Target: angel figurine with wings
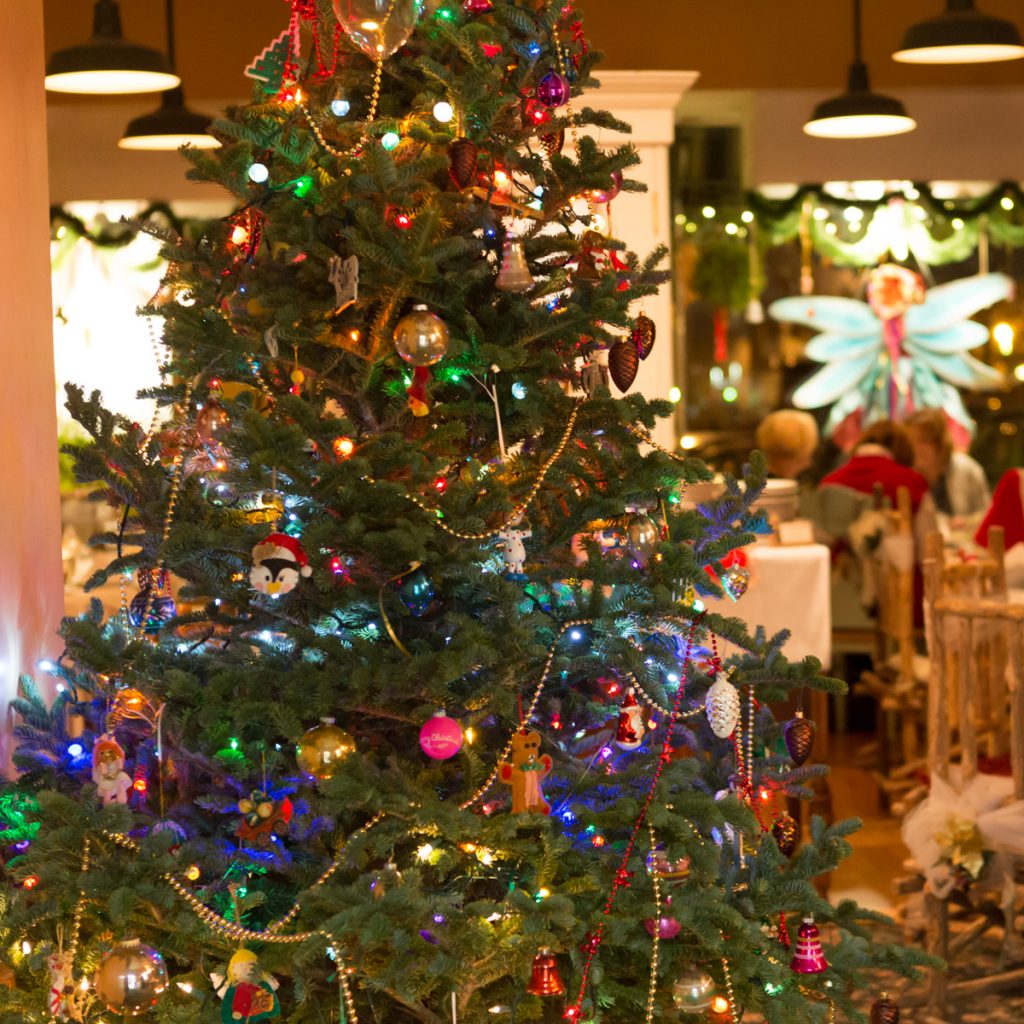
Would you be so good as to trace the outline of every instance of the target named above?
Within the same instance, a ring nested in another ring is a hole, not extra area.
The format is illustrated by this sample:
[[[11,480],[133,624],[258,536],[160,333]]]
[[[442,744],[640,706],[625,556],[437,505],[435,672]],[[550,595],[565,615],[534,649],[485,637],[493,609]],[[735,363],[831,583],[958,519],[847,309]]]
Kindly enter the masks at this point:
[[[825,365],[795,390],[792,401],[797,408],[812,409],[832,405],[824,430],[841,447],[849,449],[865,427],[882,418],[901,421],[917,408],[941,408],[946,414],[955,442],[967,445],[974,428],[957,389],[989,390],[1003,383],[999,372],[968,354],[988,340],[988,328],[968,317],[1013,294],[1013,280],[1001,274],[977,275],[926,290],[918,274],[898,265],[884,264],[871,271],[866,301],[830,296],[789,297],[773,302],[768,311],[776,320],[800,323],[822,331],[807,343],[807,356]]]

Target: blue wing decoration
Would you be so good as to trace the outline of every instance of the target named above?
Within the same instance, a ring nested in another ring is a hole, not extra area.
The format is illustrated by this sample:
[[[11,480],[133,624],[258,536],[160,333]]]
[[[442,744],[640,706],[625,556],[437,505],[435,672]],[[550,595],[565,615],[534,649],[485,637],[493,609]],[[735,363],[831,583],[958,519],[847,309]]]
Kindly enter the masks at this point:
[[[832,405],[824,432],[834,434],[850,422],[859,429],[880,418],[900,419],[915,408],[942,407],[951,422],[969,434],[974,428],[956,388],[987,390],[1003,382],[999,372],[969,355],[969,351],[987,342],[988,328],[969,319],[973,314],[1013,295],[1013,280],[999,273],[974,276],[930,289],[900,317],[882,320],[871,303],[834,296],[789,297],[772,303],[768,311],[775,320],[798,323],[821,330],[806,346],[807,356],[825,365],[793,392],[793,405],[809,410]]]

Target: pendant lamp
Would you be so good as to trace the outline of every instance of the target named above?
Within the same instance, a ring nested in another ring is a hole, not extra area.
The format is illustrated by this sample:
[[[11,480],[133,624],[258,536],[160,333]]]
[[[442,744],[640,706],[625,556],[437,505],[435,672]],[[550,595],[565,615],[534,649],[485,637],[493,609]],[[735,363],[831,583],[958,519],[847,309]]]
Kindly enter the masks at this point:
[[[183,91],[180,85],[163,94],[159,109],[131,120],[118,144],[121,149],[134,150],[168,151],[177,149],[185,145],[204,149],[217,148],[221,143],[207,132],[211,123],[211,118],[188,109],[185,104]],[[166,0],[167,51],[169,64],[173,68],[175,64],[174,17],[173,0]]]
[[[849,68],[847,91],[817,105],[802,130],[808,135],[826,138],[865,138],[901,134],[912,130],[917,126],[899,100],[873,92],[870,88],[867,66],[861,57],[861,17],[860,0],[853,0],[854,58]]]
[[[93,34],[87,43],[54,52],[46,67],[45,86],[48,91],[82,94],[125,94],[153,92],[174,88],[181,82],[165,55],[158,50],[128,42],[122,36],[120,11],[116,0],[97,0],[94,7]]]
[[[894,60],[907,63],[926,64],[953,64],[994,62],[1024,58],[1024,41],[1014,22],[984,14],[975,9],[973,0],[947,0],[945,12],[912,26],[905,33],[901,46],[893,55]]]

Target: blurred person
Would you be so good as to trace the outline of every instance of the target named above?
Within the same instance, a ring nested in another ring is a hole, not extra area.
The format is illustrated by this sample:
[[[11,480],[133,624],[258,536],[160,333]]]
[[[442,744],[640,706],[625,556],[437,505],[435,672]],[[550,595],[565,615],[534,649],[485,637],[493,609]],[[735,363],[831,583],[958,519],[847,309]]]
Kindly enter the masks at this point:
[[[954,450],[952,438],[945,414],[940,409],[922,409],[912,414],[905,422],[912,443],[914,455],[913,467],[927,479],[937,513],[950,517],[954,526],[961,526],[972,519],[976,521],[986,510],[991,499],[990,489],[982,467],[968,453]]]
[[[864,514],[873,512],[875,488],[878,484],[893,509],[897,506],[897,494],[900,487],[906,487],[910,495],[915,535],[923,551],[923,537],[935,527],[935,508],[926,478],[912,467],[914,452],[908,432],[904,427],[887,419],[874,423],[861,435],[848,462],[823,478],[818,493],[818,522],[835,546],[847,543],[859,548],[852,534],[863,532],[854,527]]]
[[[1012,469],[1005,472],[997,484],[990,504],[975,535],[975,542],[982,547],[988,547],[988,530],[994,526],[1002,526],[1005,536],[1005,553],[1004,564],[1008,586],[1017,588],[1024,587],[1024,470]]]
[[[793,480],[810,467],[819,442],[819,433],[817,423],[811,414],[796,409],[781,409],[768,414],[757,427],[755,438],[756,446],[765,454],[768,477]]]

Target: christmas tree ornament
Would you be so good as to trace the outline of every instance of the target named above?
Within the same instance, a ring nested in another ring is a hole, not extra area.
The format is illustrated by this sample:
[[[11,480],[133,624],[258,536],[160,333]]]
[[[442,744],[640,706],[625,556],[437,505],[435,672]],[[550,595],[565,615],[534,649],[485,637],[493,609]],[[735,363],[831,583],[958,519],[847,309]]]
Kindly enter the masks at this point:
[[[104,806],[114,803],[126,804],[132,785],[132,780],[125,770],[125,752],[113,736],[108,733],[100,737],[93,746],[92,761],[92,779],[96,787],[98,796]]]
[[[636,506],[630,506],[626,508],[629,514],[625,529],[626,548],[636,565],[642,568],[646,566],[656,553],[660,536],[657,526],[652,519]]]
[[[323,717],[318,725],[305,732],[297,747],[296,757],[299,768],[308,776],[322,781],[331,777],[339,764],[349,757],[355,750],[355,741],[350,734],[336,725],[333,717]]]
[[[277,800],[270,794],[261,790],[253,790],[249,797],[239,801],[238,810],[244,817],[235,830],[235,835],[244,842],[256,844],[260,846],[270,846],[273,836],[282,837],[287,835],[293,812],[293,806],[288,796]]]
[[[81,1021],[87,993],[75,986],[73,976],[74,958],[70,950],[65,950],[60,942],[57,950],[46,958],[46,965],[50,975],[50,984],[47,1000],[48,1009],[51,1016],[60,1022]],[[13,979],[11,984],[4,986],[14,989]]]
[[[611,173],[611,181],[609,187],[602,189],[591,190],[588,194],[590,200],[596,204],[604,205],[610,202],[618,195],[622,188],[623,176],[621,170],[616,170]]]
[[[211,979],[215,992],[222,1000],[221,1018],[222,1024],[235,1024],[239,1022],[251,1024],[280,1017],[280,1007],[276,992],[278,981],[264,972],[255,953],[243,948],[236,951],[229,961],[225,975],[212,974]]]
[[[644,927],[652,938],[656,936],[661,940],[670,940],[676,937],[682,929],[679,921],[669,913],[656,919],[648,918],[644,920]],[[662,901],[662,908],[670,912],[672,900],[672,896],[666,896]]]
[[[208,398],[196,414],[195,427],[199,437],[208,444],[221,444],[230,427],[230,417],[227,411],[216,399]]]
[[[252,565],[249,576],[250,585],[258,592],[275,598],[291,592],[298,584],[301,578],[311,576],[312,570],[308,563],[308,558],[300,542],[286,533],[274,532],[256,544],[252,550]]]
[[[524,572],[526,553],[524,541],[532,537],[532,531],[522,525],[522,516],[515,516],[505,528],[498,533],[498,539],[501,545],[506,578],[517,580],[523,580],[527,578]]]
[[[168,987],[168,973],[162,957],[156,950],[135,938],[122,942],[103,955],[93,980],[95,996],[109,1011],[128,1017],[136,1017],[146,1013],[154,1007]]]
[[[458,138],[450,143],[447,150],[449,161],[449,176],[459,190],[467,188],[476,180],[478,165],[478,147],[467,138]]]
[[[795,819],[786,812],[782,812],[776,818],[772,825],[771,832],[782,854],[788,858],[795,852],[799,841],[799,826]]]
[[[274,96],[281,90],[291,58],[292,39],[290,29],[285,29],[252,60],[243,73],[247,76],[262,83],[263,92]]]
[[[339,24],[352,43],[374,61],[385,59],[395,53],[411,36],[423,5],[421,0],[333,0],[333,6]]]
[[[430,369],[425,366],[416,366],[413,370],[412,379],[406,390],[407,398],[407,406],[415,417],[422,417],[428,415],[430,410],[429,386],[430,378]]]
[[[795,766],[800,767],[806,762],[812,751],[815,732],[814,723],[806,719],[802,710],[797,710],[793,718],[784,726],[784,739],[787,750]]]
[[[556,131],[544,133],[540,137],[541,144],[547,157],[550,160],[556,155],[560,154],[564,146],[565,134],[564,130],[560,129]]]
[[[464,738],[463,731],[459,723],[445,713],[443,709],[439,709],[421,728],[419,738],[421,749],[430,757],[437,760],[446,760],[456,755],[462,747]]]
[[[750,580],[750,571],[745,566],[737,565],[730,565],[722,577],[723,588],[728,596],[734,601],[739,600],[747,591]]]
[[[678,1010],[685,1015],[694,1015],[702,1013],[710,1007],[715,993],[715,983],[710,975],[693,964],[683,966],[672,985],[672,1000]]]
[[[332,315],[339,315],[358,301],[359,271],[359,261],[357,256],[353,255],[343,260],[339,255],[332,255],[328,260],[328,280],[335,289],[335,307]],[[357,341],[360,333],[356,330],[354,339],[350,334],[349,341]]]
[[[478,15],[490,12],[493,8],[493,4],[492,0],[464,0],[463,4],[463,8],[466,13],[472,15]]]
[[[501,264],[495,285],[498,290],[519,293],[528,291],[534,286],[535,282],[526,260],[523,241],[508,236],[504,245]]]
[[[563,995],[566,990],[565,985],[559,973],[557,960],[551,949],[542,947],[534,958],[532,966],[531,977],[526,989],[527,994],[538,996],[556,996]]]
[[[140,589],[129,604],[128,619],[131,625],[137,629],[143,627],[146,634],[155,635],[176,616],[176,604],[170,592],[169,575],[166,570],[140,570],[136,573]]]
[[[875,1000],[870,1009],[870,1024],[899,1024],[901,1014],[900,1007],[894,1001],[890,999],[887,993],[882,993],[879,999]]]
[[[625,750],[635,750],[641,745],[645,731],[642,708],[636,700],[634,689],[630,687],[627,691],[620,708],[619,718],[615,738],[616,745]]]
[[[589,354],[582,366],[580,372],[580,386],[588,397],[592,397],[602,388],[607,390],[610,386],[609,353],[607,349],[596,349]]]
[[[512,789],[512,814],[530,813],[548,814],[551,808],[544,797],[541,784],[552,768],[552,759],[548,754],[540,754],[541,737],[538,732],[522,730],[513,735],[509,760],[499,765],[499,778]]]
[[[425,304],[416,304],[411,311],[399,320],[393,332],[393,341],[397,352],[404,361],[415,367],[426,367],[437,363],[445,356],[449,343],[449,331],[443,320],[429,310]]]
[[[690,860],[685,856],[676,860],[670,860],[664,849],[657,849],[649,852],[646,858],[646,868],[649,874],[656,874],[660,879],[669,880],[680,880],[688,877],[690,870]]]
[[[556,108],[568,104],[571,94],[571,86],[566,77],[554,69],[550,69],[539,81],[536,88],[536,98],[545,106],[549,108]]]
[[[734,731],[739,720],[741,706],[739,692],[731,683],[725,673],[719,671],[714,682],[707,692],[705,706],[707,718],[714,734],[721,739],[729,737]]]
[[[401,601],[413,616],[419,618],[424,616],[436,608],[436,591],[432,579],[422,568],[418,568],[403,576],[397,583],[397,587]]]
[[[627,392],[632,385],[636,378],[639,367],[639,358],[636,347],[630,342],[620,339],[614,343],[608,353],[608,367],[612,379],[620,391]]]
[[[654,321],[642,312],[635,319],[631,335],[631,339],[641,360],[645,360],[653,349],[656,338],[656,327]]]
[[[790,966],[795,973],[804,974],[814,974],[826,971],[829,966],[824,954],[821,943],[819,930],[814,921],[813,916],[805,916],[798,930],[796,946]]]

